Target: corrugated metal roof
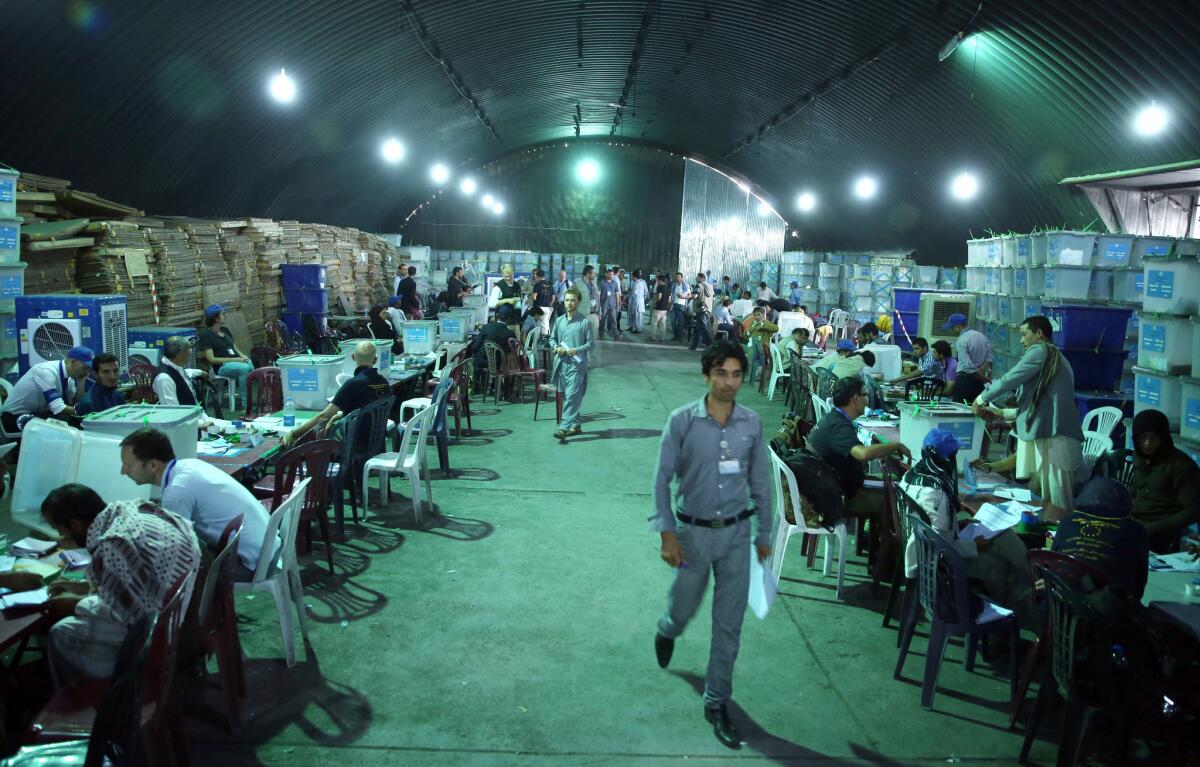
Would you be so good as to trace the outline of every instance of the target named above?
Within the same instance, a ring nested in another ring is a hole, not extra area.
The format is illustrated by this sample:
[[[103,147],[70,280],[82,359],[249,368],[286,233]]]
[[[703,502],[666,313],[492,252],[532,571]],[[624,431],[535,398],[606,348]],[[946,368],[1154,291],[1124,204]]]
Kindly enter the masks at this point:
[[[832,2],[812,0],[502,0],[188,1],[78,1],[5,5],[0,41],[6,64],[0,83],[0,161],[73,179],[82,187],[155,211],[202,215],[270,215],[390,230],[433,191],[427,168],[435,157],[458,169],[473,168],[531,144],[574,137],[577,104],[582,136],[625,136],[715,161],[765,188],[809,245],[857,247],[912,245],[934,252],[960,243],[968,229],[1090,221],[1090,205],[1055,183],[1065,176],[1184,160],[1199,156],[1200,13],[1194,0],[1124,3],[1079,0],[984,2],[976,37],[939,64],[937,51],[974,14],[978,0]],[[1137,139],[1128,127],[1134,112],[1153,98],[1172,107],[1173,124],[1154,140]],[[977,203],[950,204],[945,187],[959,168],[978,172],[984,187]],[[300,86],[298,103],[281,108],[266,97],[266,81],[282,65]],[[879,177],[880,196],[867,206],[850,199],[850,183],[862,171]],[[404,138],[409,160],[395,168],[379,162],[379,143],[390,133]],[[814,188],[822,202],[811,218],[795,213],[790,203],[801,186]]]

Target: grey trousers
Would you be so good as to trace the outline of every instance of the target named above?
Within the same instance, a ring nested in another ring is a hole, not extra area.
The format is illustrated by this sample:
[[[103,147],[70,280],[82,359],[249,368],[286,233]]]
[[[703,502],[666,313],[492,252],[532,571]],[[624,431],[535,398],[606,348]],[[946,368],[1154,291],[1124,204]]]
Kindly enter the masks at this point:
[[[582,401],[587,389],[588,368],[586,364],[581,365],[563,360],[559,362],[555,377],[554,384],[563,394],[563,413],[560,428],[564,431],[581,426],[580,412]]]
[[[735,525],[721,529],[704,528],[680,524],[678,534],[686,566],[678,569],[669,593],[666,611],[658,623],[658,632],[665,637],[673,639],[681,634],[695,613],[706,591],[710,569],[715,579],[712,612],[712,632],[709,661],[705,680],[704,703],[706,707],[717,707],[727,702],[732,694],[732,676],[740,642],[740,634],[748,600],[749,584],[751,520],[747,519]]]

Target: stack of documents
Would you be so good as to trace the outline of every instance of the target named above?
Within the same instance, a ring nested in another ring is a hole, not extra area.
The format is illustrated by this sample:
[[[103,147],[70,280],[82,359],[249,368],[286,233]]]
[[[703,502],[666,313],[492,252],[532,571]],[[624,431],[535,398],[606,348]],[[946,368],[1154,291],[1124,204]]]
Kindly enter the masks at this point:
[[[8,593],[0,596],[0,610],[6,610],[25,607],[33,607],[43,605],[49,598],[48,590],[43,588],[28,591]]]
[[[13,544],[10,548],[10,554],[17,557],[22,557],[39,558],[53,551],[59,544],[55,541],[42,540],[30,537],[27,537]]]
[[[973,517],[973,521],[962,529],[959,533],[959,537],[963,539],[972,539],[981,538],[990,539],[1002,532],[1015,526],[1021,521],[1021,517],[1024,512],[1037,512],[1037,508],[1015,501],[1002,504],[984,503]]]

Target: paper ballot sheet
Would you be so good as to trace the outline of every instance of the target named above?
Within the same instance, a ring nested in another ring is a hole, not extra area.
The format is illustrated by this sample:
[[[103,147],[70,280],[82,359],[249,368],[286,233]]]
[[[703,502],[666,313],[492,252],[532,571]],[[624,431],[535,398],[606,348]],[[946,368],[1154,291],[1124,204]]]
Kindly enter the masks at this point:
[[[770,567],[770,557],[765,563],[759,561],[756,547],[751,543],[750,550],[750,564],[749,607],[757,618],[761,619],[765,618],[778,594],[778,583]]]
[[[984,503],[974,516],[972,522],[964,527],[959,533],[959,537],[964,539],[987,538],[993,538],[1000,533],[1017,525],[1021,520],[1022,513],[1026,511],[1036,512],[1037,508],[1016,501],[1000,504]]]

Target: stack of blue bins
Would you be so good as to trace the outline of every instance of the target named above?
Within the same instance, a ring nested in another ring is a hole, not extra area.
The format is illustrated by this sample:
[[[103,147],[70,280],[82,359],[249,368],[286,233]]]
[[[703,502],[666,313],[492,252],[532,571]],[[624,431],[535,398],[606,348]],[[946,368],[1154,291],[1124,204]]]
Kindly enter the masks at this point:
[[[321,327],[325,327],[328,310],[328,291],[326,287],[326,267],[322,264],[282,264],[281,269],[282,284],[286,308],[282,316],[284,324],[295,332],[304,333],[304,318],[310,315],[314,316]]]
[[[1118,390],[1128,351],[1125,340],[1126,330],[1131,314],[1131,309],[1096,305],[1078,305],[1065,304],[1046,306],[1046,314],[1057,328],[1054,333],[1054,341],[1073,368],[1076,391],[1114,392]]]

